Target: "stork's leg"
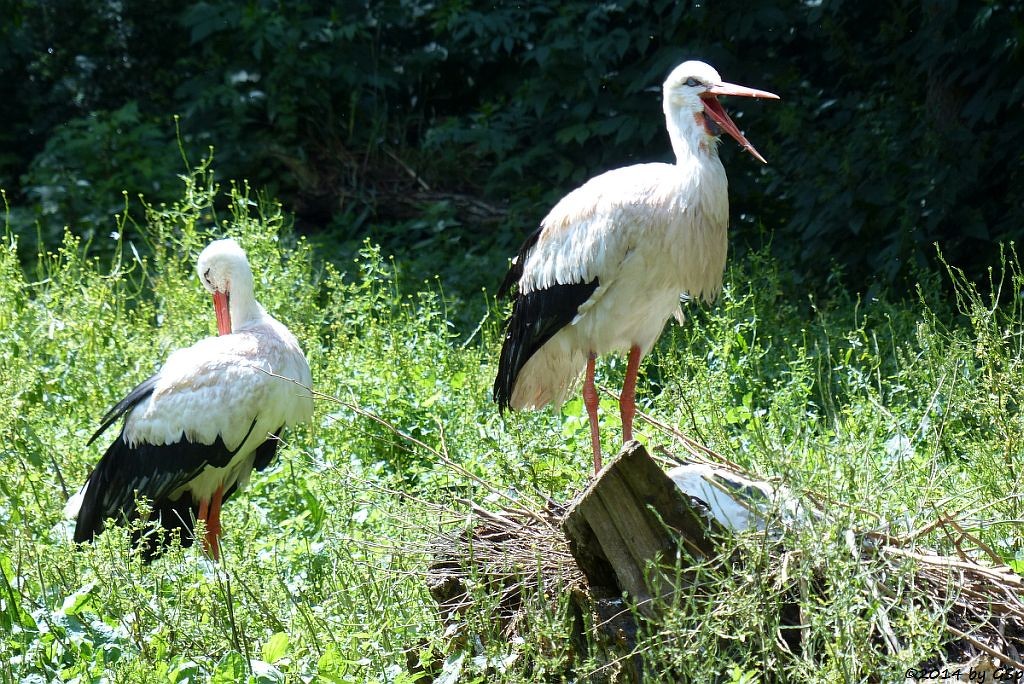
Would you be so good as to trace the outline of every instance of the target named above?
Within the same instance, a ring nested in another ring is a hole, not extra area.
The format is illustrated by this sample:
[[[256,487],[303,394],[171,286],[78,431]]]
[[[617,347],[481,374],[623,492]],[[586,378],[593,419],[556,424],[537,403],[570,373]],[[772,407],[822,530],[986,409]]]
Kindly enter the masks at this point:
[[[586,409],[589,417],[595,474],[601,470],[601,459],[600,438],[597,414],[599,401],[594,382],[596,354],[591,353],[588,357],[585,374],[585,379],[583,389],[583,397]]]
[[[207,553],[214,561],[219,560],[219,538],[221,530],[220,513],[223,491],[223,486],[219,486],[210,499],[204,499],[200,501],[197,517],[198,520],[203,520],[205,524],[205,536],[204,545]]]
[[[211,498],[206,528],[206,549],[212,559],[216,561],[219,560],[219,540],[221,532],[220,514],[222,502],[223,490],[223,485],[220,485]]]
[[[629,352],[626,373],[620,398],[620,412],[622,424],[624,443],[633,439],[632,432],[632,426],[636,410],[635,403],[635,391],[638,371],[641,358],[641,353],[638,346],[632,345]]]
[[[209,555],[209,547],[208,543],[209,535],[209,525],[210,499],[200,499],[199,506],[196,518],[197,522],[199,520],[203,521],[206,531],[206,537],[204,541],[204,547]]]

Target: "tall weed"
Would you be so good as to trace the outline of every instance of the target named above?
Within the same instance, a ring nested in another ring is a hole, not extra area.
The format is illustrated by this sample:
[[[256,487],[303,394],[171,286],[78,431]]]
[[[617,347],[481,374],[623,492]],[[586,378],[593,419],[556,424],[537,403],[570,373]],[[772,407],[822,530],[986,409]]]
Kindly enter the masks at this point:
[[[402,266],[369,243],[348,263],[323,262],[308,242],[293,235],[278,207],[235,185],[221,194],[206,166],[187,177],[178,202],[144,208],[144,222],[119,221],[102,259],[73,235],[25,268],[18,260],[17,237],[7,230],[0,252],[0,436],[0,681],[110,678],[117,681],[416,681],[409,663],[422,662],[460,681],[522,681],[594,674],[601,664],[571,652],[567,604],[527,595],[529,639],[505,641],[483,582],[459,634],[443,633],[424,580],[437,532],[471,524],[467,503],[538,508],[546,496],[566,501],[587,479],[589,435],[579,398],[556,411],[499,415],[489,398],[503,311],[493,305],[471,333],[453,328],[450,301],[434,289],[402,281]],[[732,266],[721,302],[710,308],[687,307],[686,325],[671,324],[642,371],[639,402],[644,413],[701,441],[737,464],[785,484],[821,507],[824,516],[790,538],[789,583],[778,584],[757,538],[735,540],[751,562],[742,573],[706,573],[702,592],[681,590],[663,626],[642,636],[638,652],[652,676],[745,682],[766,674],[793,681],[864,680],[891,675],[935,652],[942,618],[904,610],[892,616],[905,648],[894,656],[866,637],[884,605],[863,589],[871,570],[848,553],[849,530],[911,535],[942,514],[958,515],[988,545],[1021,567],[1020,502],[1022,274],[1012,248],[988,289],[978,289],[951,267],[957,301],[944,301],[936,275],[922,279],[915,303],[863,298],[839,290],[800,296],[798,283],[760,253]],[[212,566],[195,550],[173,550],[151,566],[142,566],[115,529],[82,549],[70,546],[60,509],[98,459],[104,444],[84,445],[105,409],[160,365],[171,350],[214,333],[209,303],[194,274],[194,258],[210,238],[234,235],[250,253],[261,302],[294,331],[308,354],[319,398],[313,423],[287,433],[278,463],[225,509],[224,562]],[[620,435],[615,398],[625,368],[622,358],[600,363],[602,440],[614,452]],[[806,617],[807,649],[796,659],[778,648],[778,606],[795,601]],[[639,425],[640,440],[673,449],[672,439],[652,423]],[[794,583],[814,576],[833,590],[824,595],[799,591]],[[952,542],[933,531],[919,542],[946,551]]]

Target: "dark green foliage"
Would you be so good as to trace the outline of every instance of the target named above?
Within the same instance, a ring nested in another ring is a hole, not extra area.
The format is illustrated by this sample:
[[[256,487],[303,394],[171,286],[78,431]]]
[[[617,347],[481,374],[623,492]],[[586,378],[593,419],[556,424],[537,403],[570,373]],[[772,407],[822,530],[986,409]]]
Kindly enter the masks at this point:
[[[422,117],[431,74],[442,55],[425,48],[430,39],[424,34],[426,7],[416,2],[387,3],[257,2],[244,5],[233,2],[192,3],[180,16],[180,25],[189,35],[192,56],[204,66],[177,88],[188,135],[223,150],[219,163],[286,194],[301,218],[322,226],[340,212],[378,212],[373,193],[379,178],[389,150],[401,150],[416,142],[417,117]]]
[[[771,80],[791,96],[777,123],[778,153],[773,156],[784,173],[766,188],[772,203],[781,198],[791,244],[807,264],[830,254],[853,275],[889,282],[933,254],[932,242],[940,243],[944,252],[976,276],[997,259],[997,241],[1020,236],[1024,219],[1024,157],[1014,141],[1024,134],[1024,85],[1018,76],[1024,69],[1024,15],[1021,3],[962,3],[933,1],[890,3],[828,3],[808,11],[794,27],[799,40],[781,52],[792,65]]]
[[[725,102],[771,163],[764,168],[726,139],[721,150],[730,178],[735,247],[741,253],[766,241],[813,286],[838,271],[856,288],[904,283],[934,254],[934,241],[973,278],[995,259],[995,243],[1018,235],[1024,219],[1021,137],[1024,133],[1024,70],[1022,4],[903,0],[891,3],[717,2],[562,2],[476,3],[465,0],[356,2],[90,2],[7,2],[0,44],[0,184],[9,191],[20,231],[39,219],[44,240],[54,245],[65,222],[82,232],[105,227],[104,217],[123,206],[120,189],[162,202],[176,175],[189,169],[175,150],[172,114],[180,116],[180,144],[193,163],[213,145],[223,176],[248,179],[283,200],[302,230],[322,231],[348,255],[367,233],[420,264],[415,273],[437,273],[463,294],[488,281],[474,271],[501,271],[504,259],[560,196],[591,175],[624,164],[671,158],[660,113],[660,83],[674,64],[691,57],[714,64],[726,79],[779,92],[782,102]]]

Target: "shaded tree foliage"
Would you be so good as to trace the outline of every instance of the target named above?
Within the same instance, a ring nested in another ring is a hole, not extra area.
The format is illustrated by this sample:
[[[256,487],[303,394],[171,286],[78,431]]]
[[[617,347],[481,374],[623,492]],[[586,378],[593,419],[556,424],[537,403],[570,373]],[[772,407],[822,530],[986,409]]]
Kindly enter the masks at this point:
[[[213,145],[222,176],[249,179],[282,199],[305,226],[351,238],[375,229],[393,240],[445,249],[510,249],[562,194],[595,173],[628,163],[671,159],[660,112],[660,84],[675,63],[694,57],[713,63],[726,79],[778,92],[782,102],[726,101],[726,106],[770,162],[763,168],[726,139],[721,149],[730,177],[735,245],[758,244],[769,237],[776,252],[812,281],[841,268],[852,285],[901,283],[930,258],[936,241],[951,260],[981,274],[1000,241],[1015,238],[1024,223],[1022,136],[1024,132],[1024,13],[1019,2],[908,0],[880,3],[779,0],[677,3],[665,1],[480,3],[469,0],[174,2],[56,0],[36,3],[3,0],[9,19],[0,29],[1,182],[11,195],[18,226],[41,220],[46,235],[68,222],[78,229],[107,228],[123,188],[160,201],[184,167],[171,114],[180,116],[180,144],[192,162]]]
[[[905,268],[934,254],[934,241],[955,261],[971,268],[977,274],[994,260],[998,242],[1018,237],[1024,228],[1024,148],[1012,142],[1024,136],[1024,61],[1022,3],[924,1],[893,3],[830,3],[806,12],[803,33],[808,39],[797,54],[787,54],[794,105],[803,109],[791,122],[779,121],[774,138],[779,144],[780,176],[767,192],[785,201],[783,218],[793,244],[806,264],[830,255],[856,275],[878,274],[891,283]],[[817,53],[821,59],[800,58]]]

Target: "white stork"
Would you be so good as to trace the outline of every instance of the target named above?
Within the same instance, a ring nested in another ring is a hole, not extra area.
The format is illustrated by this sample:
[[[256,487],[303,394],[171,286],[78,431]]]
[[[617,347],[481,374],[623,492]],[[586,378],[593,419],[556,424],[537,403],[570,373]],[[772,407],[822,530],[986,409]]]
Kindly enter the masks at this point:
[[[629,351],[620,405],[624,442],[632,439],[635,386],[640,359],[652,348],[669,317],[678,310],[681,293],[711,302],[721,289],[727,250],[728,203],[726,174],[717,154],[718,137],[723,129],[760,161],[765,161],[741,133],[716,99],[721,95],[779,99],[775,94],[723,82],[715,69],[697,60],[676,66],[663,85],[663,109],[676,164],[646,163],[615,169],[595,177],[560,200],[519,250],[499,290],[499,298],[515,288],[512,313],[507,322],[493,393],[500,410],[560,406],[585,368],[583,395],[589,418],[595,472],[601,469],[601,457],[594,372],[595,357],[613,351]]]
[[[219,559],[220,514],[222,503],[248,484],[252,469],[264,470],[274,458],[282,427],[306,421],[312,417],[311,372],[305,357],[291,331],[265,311],[255,298],[253,276],[245,253],[233,239],[213,241],[200,255],[196,266],[201,283],[212,295],[220,336],[203,339],[191,346],[173,352],[158,372],[140,384],[105,414],[89,445],[122,416],[126,416],[120,433],[104,454],[79,493],[67,504],[68,517],[77,517],[74,541],[89,541],[103,531],[108,517],[124,523],[139,517],[135,497],[150,499],[153,508],[146,525],[150,529],[157,523],[168,532],[160,537],[134,535],[133,543],[140,546],[147,561],[157,555],[173,533],[179,537],[183,546],[192,545],[195,519],[206,521],[206,550],[214,560]]]

